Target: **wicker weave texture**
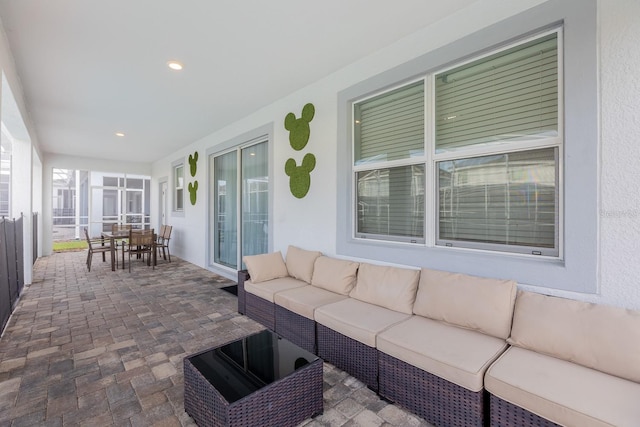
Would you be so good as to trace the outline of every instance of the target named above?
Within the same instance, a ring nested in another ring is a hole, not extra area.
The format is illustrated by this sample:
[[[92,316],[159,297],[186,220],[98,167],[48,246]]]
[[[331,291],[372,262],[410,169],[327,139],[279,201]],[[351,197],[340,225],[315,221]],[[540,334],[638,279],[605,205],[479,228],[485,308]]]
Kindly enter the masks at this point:
[[[244,291],[245,297],[245,305],[246,315],[252,319],[260,323],[269,329],[275,332],[275,304],[271,302],[250,293]]]
[[[318,356],[326,361],[347,372],[364,383],[372,390],[378,391],[378,371],[377,350],[362,343],[339,333],[325,326],[318,323],[316,327],[317,329],[317,344]]]
[[[484,405],[489,402],[485,397],[485,391],[473,392],[379,351],[378,357],[379,363],[379,394],[417,414],[433,425],[441,427],[465,427],[486,425]]]
[[[284,338],[292,342],[302,348],[312,353],[317,354],[316,341],[316,325],[314,320],[302,316],[276,304],[275,309],[275,314],[276,318],[275,322],[276,328],[275,332]]]
[[[238,281],[237,279],[238,289],[237,297],[238,299],[238,312],[241,314],[245,314],[246,310],[244,283],[245,281],[249,280],[250,276],[246,270],[239,270],[238,273]]]
[[[257,426],[276,427],[296,426],[305,420],[323,412],[323,396],[322,361],[318,359],[281,380],[275,382],[235,402],[229,404],[190,362],[186,357],[184,361],[185,383],[185,410],[196,422],[201,427],[219,427],[223,426],[236,427],[253,427]]]
[[[224,398],[220,395],[190,362],[186,357],[183,362],[184,366],[184,402],[185,410],[196,422],[201,427],[209,426],[218,427],[228,425],[228,404]]]
[[[555,427],[559,425],[526,410],[518,406],[503,400],[493,395],[490,395],[490,425],[493,427],[510,427],[514,426],[523,427]]]

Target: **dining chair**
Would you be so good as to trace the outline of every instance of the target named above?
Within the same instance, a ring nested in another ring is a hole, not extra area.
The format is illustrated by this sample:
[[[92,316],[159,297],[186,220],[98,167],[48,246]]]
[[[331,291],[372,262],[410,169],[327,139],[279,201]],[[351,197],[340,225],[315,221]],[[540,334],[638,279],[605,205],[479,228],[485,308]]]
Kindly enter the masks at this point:
[[[83,228],[85,236],[88,246],[88,252],[86,264],[89,272],[91,269],[92,258],[94,253],[102,253],[103,257],[103,262],[107,261],[106,260],[105,254],[111,252],[111,244],[104,244],[104,240],[96,238],[92,239],[89,236],[88,229],[85,227]],[[114,249],[117,251],[117,245]],[[117,253],[116,254],[116,263],[117,261]]]
[[[157,245],[158,250],[162,249],[163,259],[167,261],[167,253],[168,255],[168,261],[171,262],[169,246],[169,242],[171,237],[172,227],[171,225],[162,225],[161,230],[158,236],[158,240]],[[166,248],[166,253],[164,252]]]
[[[122,247],[122,256],[123,270],[125,267],[125,261],[124,257],[126,250],[126,243],[128,236],[129,231],[133,228],[131,224],[112,224],[112,232],[114,236],[119,236],[114,238],[115,243],[117,248],[118,245]]]
[[[155,249],[154,234],[154,229],[146,230],[136,230],[130,229],[129,234],[127,251],[129,254],[129,272],[131,272],[131,259],[132,255],[141,256],[144,262],[144,256],[147,255],[147,265],[151,264],[155,269],[155,265],[152,261],[152,256]]]

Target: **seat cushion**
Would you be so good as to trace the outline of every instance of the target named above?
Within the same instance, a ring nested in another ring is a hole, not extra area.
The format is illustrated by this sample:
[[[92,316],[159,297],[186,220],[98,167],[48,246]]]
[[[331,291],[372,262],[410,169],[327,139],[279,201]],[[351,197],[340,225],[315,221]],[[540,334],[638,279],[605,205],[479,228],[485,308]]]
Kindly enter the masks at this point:
[[[290,276],[303,281],[310,283],[312,276],[316,259],[320,256],[322,252],[305,250],[291,245],[288,248],[286,258],[286,267]]]
[[[312,285],[337,293],[345,295],[349,294],[356,282],[356,274],[358,269],[359,263],[350,261],[321,256],[316,259],[311,282]]]
[[[477,277],[458,273],[434,270],[422,268],[413,313],[436,320],[441,320],[454,325],[474,330],[503,339],[507,339],[510,333],[517,288],[516,281]]]
[[[556,297],[548,296],[526,291],[519,291],[516,301],[511,336],[508,341],[513,345],[576,363],[636,382],[640,383],[640,312],[626,309]]]
[[[505,340],[419,316],[412,316],[411,318],[395,325],[378,335],[377,340],[377,346],[378,350],[471,391],[477,392],[483,389],[483,380],[484,374],[489,365],[499,357],[507,347]]]
[[[284,261],[281,252],[272,252],[274,253],[246,256],[243,257],[243,261],[247,268],[252,282],[257,283],[283,277],[287,277],[289,275]]]
[[[244,284],[245,291],[273,303],[275,295],[279,292],[305,286],[311,286],[306,283],[297,279],[290,277],[285,277],[257,283],[251,281],[246,281]]]
[[[412,314],[420,272],[419,270],[415,270],[402,268],[361,263],[358,272],[355,286],[349,295],[353,298],[406,314]]]
[[[348,298],[347,296],[328,291],[314,286],[304,286],[276,293],[274,300],[276,304],[304,317],[314,320],[314,315],[315,309],[324,305],[339,301]]]
[[[348,298],[343,300],[317,308],[315,311],[315,318],[316,322],[334,330],[339,333],[364,344],[375,348],[376,342],[376,335],[389,327],[410,317],[409,315],[381,307],[352,298]]]
[[[585,367],[570,362],[517,347],[511,347],[488,369],[485,379],[485,388],[494,395],[502,399],[558,424],[585,427],[618,426],[638,426],[640,422],[640,384]]]

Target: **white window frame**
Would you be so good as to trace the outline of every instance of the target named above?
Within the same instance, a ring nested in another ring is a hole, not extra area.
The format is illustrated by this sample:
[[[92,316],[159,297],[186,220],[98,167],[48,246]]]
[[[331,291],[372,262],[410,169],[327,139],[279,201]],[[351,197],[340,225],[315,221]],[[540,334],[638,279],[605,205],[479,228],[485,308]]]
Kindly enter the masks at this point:
[[[185,186],[186,178],[185,174],[184,159],[180,159],[172,163],[172,174],[171,172],[172,180],[171,188],[172,194],[172,216],[184,216],[185,198]],[[183,186],[180,188],[177,184],[177,170],[182,167]],[[178,195],[178,190],[182,189],[182,196],[181,199]],[[180,207],[178,201],[179,197],[181,200],[181,205]]]
[[[358,218],[357,199],[358,192],[357,185],[357,177],[358,173],[362,172],[418,165],[425,165],[428,161],[428,153],[426,141],[429,127],[428,117],[430,117],[426,102],[425,104],[425,135],[423,141],[423,155],[420,156],[388,161],[383,161],[365,162],[360,164],[356,164],[355,143],[356,134],[355,127],[355,122],[352,127],[351,140],[351,158],[355,160],[352,162],[351,185],[353,197],[353,208],[351,224],[352,235],[355,239],[378,240],[416,244],[425,244],[428,232],[427,227],[423,227],[424,233],[423,237],[407,237],[378,235],[357,231]],[[359,99],[351,104],[351,109],[352,117],[355,117],[355,113],[356,105],[376,97],[402,88],[423,81],[425,97],[428,92],[428,83],[424,76],[401,84],[397,84],[383,91],[372,94],[363,98]],[[425,191],[428,191],[428,169],[425,166]],[[426,221],[427,213],[425,208],[425,216],[422,221]],[[427,200],[428,192],[424,195]]]
[[[555,27],[515,41],[501,47],[436,70],[417,78],[356,100],[351,105],[351,113],[354,118],[357,106],[371,99],[423,81],[424,89],[425,131],[422,156],[389,161],[376,161],[356,164],[356,130],[357,122],[353,121],[351,138],[352,160],[352,235],[354,239],[380,240],[429,246],[441,246],[447,249],[460,248],[539,256],[543,255],[553,258],[562,258],[562,217],[563,183],[562,179],[564,127],[563,122],[563,76],[562,27]],[[439,153],[436,151],[435,100],[435,76],[466,64],[471,63],[554,33],[557,35],[558,53],[558,135],[553,137],[524,139],[506,144],[484,145],[456,149]],[[439,203],[438,162],[536,150],[544,148],[553,148],[557,150],[556,158],[558,174],[557,181],[559,196],[556,201],[555,236],[555,247],[551,249],[520,245],[512,245],[466,241],[452,241],[439,238]],[[362,172],[406,166],[425,165],[425,181],[424,236],[407,237],[380,235],[375,235],[358,230],[358,201],[357,174]]]
[[[563,173],[564,167],[564,100],[563,91],[564,83],[563,60],[563,28],[559,26],[521,39],[502,47],[437,70],[428,76],[431,90],[427,95],[431,112],[430,131],[427,144],[428,150],[432,157],[431,163],[434,185],[426,187],[433,193],[429,195],[434,207],[428,211],[435,216],[428,222],[429,228],[432,233],[429,240],[430,244],[450,248],[465,248],[475,250],[484,250],[526,255],[541,256],[563,259],[563,231],[564,217],[563,213],[564,187]],[[437,75],[458,67],[487,57],[534,40],[544,37],[553,33],[557,33],[558,117],[558,135],[554,137],[525,139],[509,142],[506,147],[500,144],[483,146],[483,145],[437,153],[435,149],[436,140],[434,116],[435,106],[435,80]],[[557,175],[556,179],[558,196],[556,200],[555,231],[555,247],[550,249],[519,245],[509,245],[486,243],[476,243],[468,241],[452,241],[439,238],[439,204],[437,166],[438,162],[538,150],[547,148],[556,148]]]

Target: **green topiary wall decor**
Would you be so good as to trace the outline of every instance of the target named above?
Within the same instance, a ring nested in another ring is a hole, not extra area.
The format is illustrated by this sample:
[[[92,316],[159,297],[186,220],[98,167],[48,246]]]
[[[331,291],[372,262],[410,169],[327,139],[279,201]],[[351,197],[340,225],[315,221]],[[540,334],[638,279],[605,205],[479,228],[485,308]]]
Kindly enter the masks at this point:
[[[192,177],[195,177],[197,169],[198,154],[197,150],[193,155],[189,155],[189,159],[190,171]]]
[[[289,184],[291,193],[297,198],[302,198],[306,196],[310,188],[311,180],[310,172],[313,171],[316,165],[316,159],[313,154],[307,153],[304,157],[300,166],[297,165],[295,159],[289,158],[285,164],[285,172],[290,179]],[[315,108],[313,104],[307,103],[302,110],[301,117],[297,118],[293,112],[288,113],[285,118],[284,123],[285,129],[289,131],[289,141],[291,146],[294,150],[299,151],[305,148],[310,138],[310,127],[309,123],[313,120],[315,113]]]
[[[188,161],[190,168],[190,173],[192,177],[195,177],[197,170],[198,153],[196,150],[193,155],[189,155]],[[189,183],[188,188],[191,204],[194,205],[196,204],[196,195],[198,186],[198,182],[197,180],[192,183]]]
[[[194,205],[196,204],[196,194],[198,187],[198,181],[196,180],[195,179],[194,183],[189,183],[188,185],[188,189],[190,197],[191,204]]]
[[[289,137],[290,145],[294,150],[299,151],[303,149],[307,145],[310,135],[310,128],[309,123],[312,121],[315,114],[315,108],[313,104],[307,103],[303,108],[302,113],[300,118],[296,118],[295,114],[291,112],[285,116],[284,125],[285,129],[290,132]]]
[[[308,152],[304,157],[300,166],[296,166],[296,161],[292,158],[288,159],[285,164],[285,172],[290,178],[290,192],[297,198],[301,198],[305,197],[309,190],[311,181],[310,173],[315,167],[316,163],[316,159],[314,155]]]

